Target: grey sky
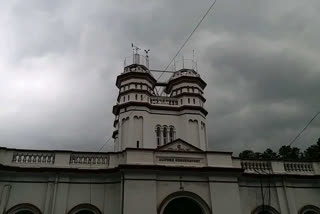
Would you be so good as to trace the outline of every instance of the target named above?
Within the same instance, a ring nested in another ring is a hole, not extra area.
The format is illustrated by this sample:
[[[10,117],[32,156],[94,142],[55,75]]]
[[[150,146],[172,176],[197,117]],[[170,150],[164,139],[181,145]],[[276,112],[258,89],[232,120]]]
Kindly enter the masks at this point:
[[[50,149],[71,149],[97,151],[112,133],[113,116],[111,110],[117,95],[115,84],[116,76],[122,72],[124,58],[131,53],[130,43],[134,42],[143,48],[150,48],[151,68],[163,70],[211,3],[207,0],[195,1],[107,1],[103,0],[87,1],[41,1],[31,0],[29,1],[0,1],[0,145],[8,147]],[[319,94],[320,88],[320,14],[320,2],[316,0],[300,1],[295,0],[269,1],[246,0],[242,1],[228,0],[217,0],[214,10],[209,14],[182,52],[185,57],[191,57],[194,48],[200,73],[208,84],[205,94],[207,98],[209,144],[211,149],[232,151],[236,153],[244,149],[264,150],[268,147],[278,149],[282,144],[287,144],[316,112],[320,110]],[[316,142],[319,136],[320,120],[318,117],[296,143],[295,146],[304,147]],[[111,143],[106,146],[105,151],[112,148]]]

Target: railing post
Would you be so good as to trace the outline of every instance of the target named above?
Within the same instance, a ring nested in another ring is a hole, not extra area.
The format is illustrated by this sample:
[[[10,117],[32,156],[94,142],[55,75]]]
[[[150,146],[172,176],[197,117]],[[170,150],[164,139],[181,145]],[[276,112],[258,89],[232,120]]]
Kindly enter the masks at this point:
[[[271,161],[271,166],[273,173],[278,174],[283,174],[285,173],[284,164],[282,161]]]
[[[316,175],[320,175],[320,162],[313,162],[312,164],[314,171],[314,172]]]

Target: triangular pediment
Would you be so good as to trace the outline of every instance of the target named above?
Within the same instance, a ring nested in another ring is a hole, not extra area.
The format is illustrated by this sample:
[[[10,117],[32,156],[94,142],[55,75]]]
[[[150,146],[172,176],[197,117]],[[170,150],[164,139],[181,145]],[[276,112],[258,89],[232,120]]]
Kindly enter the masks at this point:
[[[183,151],[198,152],[202,152],[204,151],[192,145],[181,139],[177,139],[165,145],[158,147],[157,150],[172,151]]]

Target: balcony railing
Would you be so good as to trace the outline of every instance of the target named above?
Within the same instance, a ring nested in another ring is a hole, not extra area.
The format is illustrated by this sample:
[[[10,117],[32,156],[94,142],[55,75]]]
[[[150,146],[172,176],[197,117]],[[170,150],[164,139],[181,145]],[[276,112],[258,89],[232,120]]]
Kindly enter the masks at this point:
[[[271,174],[269,173],[276,174],[300,174],[311,175],[316,174],[315,167],[319,168],[320,165],[315,162],[299,162],[277,161],[271,161],[251,160],[241,160],[241,168],[245,170],[246,173],[257,173],[257,174],[261,173],[265,174],[266,173]]]
[[[54,164],[55,160],[55,154],[52,152],[26,152],[22,151],[20,152],[14,152],[13,155],[12,159],[12,163],[27,164]]]
[[[79,164],[96,165],[109,165],[109,162],[110,156],[106,154],[100,154],[102,155],[90,153],[74,153],[70,155],[70,159],[69,164],[73,165],[74,164]]]
[[[268,171],[268,172],[272,170],[271,163],[267,161],[263,161],[249,160],[243,160],[245,161],[241,161],[241,167],[247,171],[260,172]]]
[[[153,104],[160,105],[175,106],[179,105],[178,100],[179,99],[168,97],[151,97],[150,99],[150,103]]]
[[[286,172],[304,172],[308,173],[310,172],[314,172],[314,170],[312,164],[313,163],[297,162],[285,162],[284,164],[284,168]]]

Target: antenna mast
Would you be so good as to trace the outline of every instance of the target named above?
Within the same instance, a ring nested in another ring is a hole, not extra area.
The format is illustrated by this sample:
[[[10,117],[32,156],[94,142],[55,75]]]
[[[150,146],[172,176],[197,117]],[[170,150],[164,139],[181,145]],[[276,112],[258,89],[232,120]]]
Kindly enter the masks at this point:
[[[140,56],[138,52],[140,51],[138,50],[142,50],[141,49],[132,43],[133,55],[133,64],[140,64]]]

